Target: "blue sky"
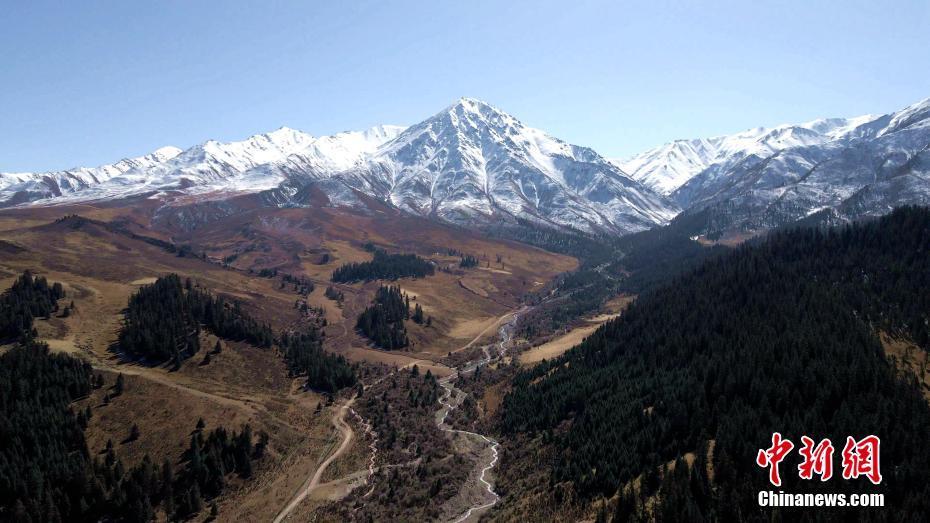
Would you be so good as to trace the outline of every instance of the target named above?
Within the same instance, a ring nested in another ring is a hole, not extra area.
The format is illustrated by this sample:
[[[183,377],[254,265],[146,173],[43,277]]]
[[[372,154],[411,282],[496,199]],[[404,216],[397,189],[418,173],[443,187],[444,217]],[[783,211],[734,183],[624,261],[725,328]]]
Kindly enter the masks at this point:
[[[189,146],[207,139],[232,140],[285,125],[319,135],[384,123],[411,124],[430,116],[463,95],[484,99],[527,123],[573,143],[587,145],[608,156],[624,156],[674,139],[730,133],[751,127],[837,116],[889,112],[930,96],[930,2],[715,2],[697,6],[697,2],[479,1],[227,2],[4,2],[0,30],[0,171],[35,171],[105,163],[148,152],[164,145]]]

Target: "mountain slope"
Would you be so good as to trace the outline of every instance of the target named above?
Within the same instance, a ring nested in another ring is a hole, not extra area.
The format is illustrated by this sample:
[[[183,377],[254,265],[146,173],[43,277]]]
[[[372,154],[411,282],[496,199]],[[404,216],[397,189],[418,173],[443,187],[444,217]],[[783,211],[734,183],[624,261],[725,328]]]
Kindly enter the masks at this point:
[[[59,197],[74,194],[129,172],[147,170],[177,157],[183,151],[174,147],[163,147],[150,154],[141,157],[125,159],[116,163],[93,168],[79,168],[41,173],[0,173],[0,206],[8,206],[39,199]]]
[[[880,435],[884,481],[877,487],[866,481],[801,481],[790,471],[797,463],[795,454],[781,466],[785,492],[883,492],[887,510],[899,511],[889,520],[927,512],[928,457],[911,452],[930,428],[930,411],[915,382],[900,379],[883,354],[879,331],[909,339],[924,349],[930,348],[930,302],[924,290],[930,281],[930,210],[906,207],[878,220],[834,230],[802,229],[772,234],[763,242],[714,259],[657,290],[640,296],[621,317],[606,324],[563,356],[518,375],[503,407],[502,427],[516,445],[535,435],[554,443],[551,485],[567,482],[583,497],[609,496],[644,473],[642,497],[653,496],[660,482],[651,477],[659,466],[693,451],[697,458],[690,493],[685,474],[685,500],[671,498],[673,485],[662,481],[662,511],[692,510],[690,517],[668,515],[661,520],[779,520],[756,505],[756,493],[770,489],[766,472],[755,464],[756,449],[767,447],[773,431],[799,443],[801,434],[843,442],[846,436]],[[842,513],[824,514],[825,520],[843,520]],[[712,489],[707,482],[707,468],[713,468]]]
[[[367,210],[371,204],[385,204],[403,211],[463,225],[479,225],[523,219],[543,225],[625,234],[667,223],[681,212],[708,218],[694,233],[751,232],[777,227],[825,211],[835,222],[882,214],[901,204],[930,204],[930,98],[890,115],[816,120],[802,124],[752,129],[729,136],[676,141],[619,163],[607,160],[589,148],[569,144],[525,125],[512,116],[479,100],[465,98],[412,127],[383,126],[318,138],[287,128],[229,143],[209,141],[187,149],[163,148],[152,154],[96,168],[44,173],[0,174],[0,207],[19,205],[50,205],[78,201],[113,200],[144,195],[169,205],[222,200],[242,193],[260,193],[261,204],[296,207],[326,204]]]

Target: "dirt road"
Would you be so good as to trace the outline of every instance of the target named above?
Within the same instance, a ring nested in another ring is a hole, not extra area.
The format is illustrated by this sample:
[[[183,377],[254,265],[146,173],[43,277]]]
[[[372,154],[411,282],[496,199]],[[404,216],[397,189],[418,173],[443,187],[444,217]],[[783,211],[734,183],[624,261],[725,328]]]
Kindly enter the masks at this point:
[[[274,519],[274,523],[281,523],[319,484],[322,476],[326,469],[348,449],[354,436],[354,432],[345,420],[346,415],[350,410],[356,398],[352,398],[342,405],[333,416],[332,420],[333,424],[342,436],[342,440],[338,448],[325,459],[317,468],[314,474],[306,480],[292,499],[278,514]]]

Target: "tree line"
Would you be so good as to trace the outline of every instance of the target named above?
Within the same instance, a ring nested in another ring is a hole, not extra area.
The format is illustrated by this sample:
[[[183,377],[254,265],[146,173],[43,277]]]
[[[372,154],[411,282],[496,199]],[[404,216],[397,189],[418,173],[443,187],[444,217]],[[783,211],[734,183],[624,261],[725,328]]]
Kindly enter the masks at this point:
[[[307,278],[300,276],[294,276],[290,274],[283,274],[280,286],[281,290],[288,284],[293,284],[293,290],[298,294],[305,297],[310,294],[315,290],[315,286],[313,282]]]
[[[470,255],[462,255],[459,264],[459,268],[471,268],[479,266],[479,261],[477,257]]]
[[[176,366],[200,350],[200,329],[201,323],[219,337],[236,340],[243,340],[260,347],[271,347],[275,342],[271,327],[252,318],[242,310],[237,302],[230,303],[193,284],[189,278],[183,281],[177,274],[170,274],[140,289],[130,298],[124,326],[120,334],[120,346],[130,354],[156,362],[174,361]],[[306,375],[309,388],[331,392],[355,383],[354,370],[343,357],[329,354],[322,350],[323,331],[319,325],[312,325],[304,332],[282,333],[277,341],[293,376]],[[305,281],[293,277],[287,280],[299,288]],[[218,341],[214,354],[222,350]],[[203,361],[210,362],[208,354]]]
[[[332,393],[356,383],[356,378],[354,369],[343,356],[328,353],[323,350],[322,330],[314,326],[303,332],[285,333],[281,335],[280,346],[285,355],[289,371],[294,376],[307,376],[307,387],[315,390]]]

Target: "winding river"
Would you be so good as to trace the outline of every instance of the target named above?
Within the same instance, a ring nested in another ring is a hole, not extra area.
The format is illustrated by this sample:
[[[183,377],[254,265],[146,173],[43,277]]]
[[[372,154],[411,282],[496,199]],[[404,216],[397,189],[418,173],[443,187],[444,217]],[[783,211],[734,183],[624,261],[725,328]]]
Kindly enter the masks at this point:
[[[487,493],[486,501],[469,508],[452,522],[461,523],[470,517],[477,511],[483,510],[491,507],[499,501],[500,497],[494,490],[494,486],[487,478],[487,474],[497,463],[499,456],[499,443],[487,435],[453,428],[446,423],[449,413],[460,405],[466,394],[453,385],[453,380],[461,374],[472,372],[478,368],[491,362],[496,356],[504,354],[511,343],[516,323],[522,315],[528,311],[529,307],[524,307],[513,314],[510,320],[501,326],[499,330],[499,340],[497,344],[497,354],[492,354],[487,345],[482,347],[484,357],[467,363],[455,369],[453,373],[437,381],[444,388],[444,393],[440,400],[441,407],[437,413],[437,425],[440,430],[450,433],[462,434],[476,439],[489,446],[491,450],[491,458],[482,469],[478,478]]]

